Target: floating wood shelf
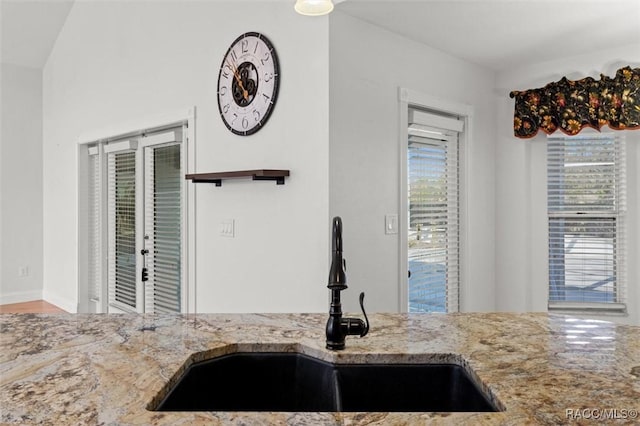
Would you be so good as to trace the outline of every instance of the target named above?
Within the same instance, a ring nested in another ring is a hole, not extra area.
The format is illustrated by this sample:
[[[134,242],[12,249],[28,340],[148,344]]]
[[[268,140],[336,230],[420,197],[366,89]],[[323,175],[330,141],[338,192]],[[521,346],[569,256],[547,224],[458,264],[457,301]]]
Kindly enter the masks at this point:
[[[193,174],[188,174],[184,177],[188,180],[192,180],[193,183],[198,183],[202,182],[209,183],[213,183],[218,187],[222,185],[222,181],[229,179],[246,178],[250,177],[253,180],[271,180],[275,181],[277,185],[283,185],[285,182],[285,177],[289,176],[290,172],[289,170],[261,169],[257,170],[233,171],[225,172],[201,173]]]

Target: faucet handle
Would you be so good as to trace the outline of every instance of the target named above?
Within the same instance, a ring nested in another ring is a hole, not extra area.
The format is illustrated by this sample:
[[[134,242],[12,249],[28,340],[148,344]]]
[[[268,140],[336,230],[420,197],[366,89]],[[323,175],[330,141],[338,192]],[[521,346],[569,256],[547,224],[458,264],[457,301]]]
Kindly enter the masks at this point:
[[[365,311],[363,302],[364,300],[365,293],[361,291],[359,298],[360,306],[363,313],[365,319],[365,323],[361,333],[359,337],[363,337],[368,333],[369,329],[369,321]]]
[[[364,292],[360,293],[360,305],[364,315],[365,321],[359,318],[342,318],[340,323],[341,327],[344,331],[344,335],[356,335],[360,337],[364,337],[368,333],[369,329],[369,321],[363,306]]]

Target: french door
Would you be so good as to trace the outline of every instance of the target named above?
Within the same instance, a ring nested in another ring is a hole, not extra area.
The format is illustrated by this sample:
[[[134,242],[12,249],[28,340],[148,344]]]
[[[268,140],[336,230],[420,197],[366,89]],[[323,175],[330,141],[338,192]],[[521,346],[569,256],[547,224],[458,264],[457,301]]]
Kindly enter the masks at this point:
[[[88,228],[94,230],[91,236],[97,249],[90,250],[89,257],[99,256],[90,260],[90,278],[93,282],[90,289],[90,300],[94,302],[94,311],[115,313],[128,312],[181,312],[183,303],[183,179],[183,158],[182,127],[121,140],[111,141],[97,146],[90,154],[98,155],[98,159],[90,162],[88,167],[96,167],[102,171],[91,171],[90,208],[94,223]]]
[[[460,226],[459,141],[458,136],[462,128],[462,122],[454,118],[438,116],[419,110],[410,110],[409,117],[407,156],[407,216],[408,312],[455,312],[459,310],[460,258],[459,230]]]

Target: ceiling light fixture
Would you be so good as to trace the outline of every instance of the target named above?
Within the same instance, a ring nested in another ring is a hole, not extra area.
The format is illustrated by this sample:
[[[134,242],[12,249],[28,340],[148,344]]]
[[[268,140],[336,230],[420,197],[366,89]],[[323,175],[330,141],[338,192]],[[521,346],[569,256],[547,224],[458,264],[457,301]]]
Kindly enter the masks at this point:
[[[296,11],[300,14],[308,16],[319,16],[324,15],[329,13],[333,10],[334,6],[331,0],[297,0],[294,7]]]

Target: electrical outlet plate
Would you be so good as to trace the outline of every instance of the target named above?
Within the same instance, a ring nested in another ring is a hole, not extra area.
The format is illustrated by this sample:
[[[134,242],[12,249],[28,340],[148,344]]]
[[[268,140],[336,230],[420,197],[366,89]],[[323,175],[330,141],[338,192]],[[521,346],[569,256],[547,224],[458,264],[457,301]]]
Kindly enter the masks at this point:
[[[234,219],[224,219],[220,224],[220,235],[225,237],[229,237],[233,238],[235,235],[235,223]]]

